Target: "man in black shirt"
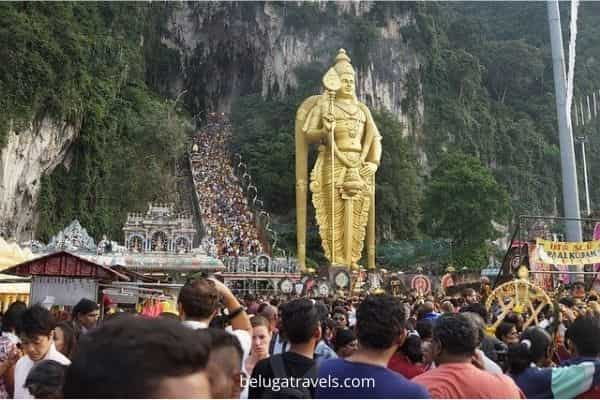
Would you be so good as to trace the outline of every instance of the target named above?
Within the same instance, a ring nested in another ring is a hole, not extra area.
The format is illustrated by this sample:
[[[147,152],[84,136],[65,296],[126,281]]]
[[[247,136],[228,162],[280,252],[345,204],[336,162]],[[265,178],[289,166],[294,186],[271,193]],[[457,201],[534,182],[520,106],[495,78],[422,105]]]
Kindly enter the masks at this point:
[[[316,378],[316,367],[313,358],[316,345],[321,338],[320,315],[312,300],[304,299],[297,299],[283,305],[280,310],[282,329],[290,344],[289,351],[268,358],[260,361],[255,366],[249,381],[249,398],[279,398],[302,397],[314,397],[314,386],[307,387],[308,378]]]

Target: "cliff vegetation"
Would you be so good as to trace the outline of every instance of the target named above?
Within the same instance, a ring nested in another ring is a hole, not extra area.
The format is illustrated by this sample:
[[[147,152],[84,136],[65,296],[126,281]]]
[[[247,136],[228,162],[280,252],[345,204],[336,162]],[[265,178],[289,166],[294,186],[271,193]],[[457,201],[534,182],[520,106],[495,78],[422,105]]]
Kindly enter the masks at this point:
[[[70,150],[68,166],[60,166],[49,175],[43,177],[39,203],[38,238],[46,240],[76,217],[97,238],[105,234],[117,239],[127,211],[139,210],[149,201],[166,201],[175,199],[175,163],[183,154],[189,123],[172,100],[166,99],[154,89],[171,66],[169,57],[161,57],[169,50],[160,44],[161,31],[169,11],[167,5],[127,3],[23,3],[4,3],[0,8],[0,92],[0,143],[6,141],[6,134],[11,123],[17,134],[21,127],[43,117],[69,121],[81,121],[80,137]]]
[[[499,235],[489,228],[490,219],[509,226],[519,214],[562,214],[559,151],[546,4],[534,2],[377,3],[361,13],[341,12],[338,3],[272,3],[287,27],[300,36],[326,29],[335,39],[332,47],[344,42],[360,73],[373,69],[390,68],[380,58],[394,28],[400,42],[417,52],[421,65],[407,73],[401,107],[409,117],[404,120],[377,106],[373,112],[384,138],[384,152],[377,185],[378,236],[383,241],[449,239],[462,266],[485,266],[490,251],[484,243]],[[25,124],[47,116],[60,120],[81,122],[82,130],[69,155],[71,161],[44,177],[39,204],[38,237],[45,240],[75,217],[96,237],[106,233],[118,239],[126,211],[140,209],[147,201],[175,199],[176,163],[183,157],[192,119],[220,101],[210,98],[209,84],[224,90],[232,82],[206,82],[206,71],[225,68],[233,58],[238,65],[246,57],[261,58],[256,49],[251,55],[232,51],[223,40],[217,57],[208,58],[200,48],[190,55],[193,68],[183,72],[180,53],[163,42],[170,34],[169,19],[180,3],[23,3],[4,3],[0,8],[0,147],[5,141],[9,126],[19,132]],[[297,85],[261,93],[253,77],[255,65],[249,65],[233,78],[243,81],[231,107],[234,136],[232,150],[243,154],[267,208],[275,215],[284,247],[294,250],[293,119],[300,100],[319,91],[319,83],[326,66],[313,59],[296,68]],[[600,89],[600,3],[584,2],[580,4],[576,70],[575,100]],[[212,4],[194,4],[195,19],[210,11],[212,29],[228,29],[230,24],[250,24],[262,3],[227,5],[235,12],[225,28],[217,26],[219,11]],[[600,169],[600,140],[598,119],[575,131],[576,136],[588,135],[588,171]],[[473,203],[459,196],[445,198],[445,204],[435,204],[436,191],[449,185],[456,179],[466,179],[478,201]],[[466,229],[459,213],[436,214],[435,206],[449,210],[470,207],[474,225],[485,229]],[[600,201],[600,176],[590,172],[592,205]],[[318,259],[319,245],[313,225],[310,247]],[[173,87],[174,77],[184,74],[189,87]],[[569,10],[563,4],[563,29],[568,32]],[[391,17],[414,21],[390,28]],[[366,93],[369,106],[374,93]],[[332,55],[336,48],[322,50]]]

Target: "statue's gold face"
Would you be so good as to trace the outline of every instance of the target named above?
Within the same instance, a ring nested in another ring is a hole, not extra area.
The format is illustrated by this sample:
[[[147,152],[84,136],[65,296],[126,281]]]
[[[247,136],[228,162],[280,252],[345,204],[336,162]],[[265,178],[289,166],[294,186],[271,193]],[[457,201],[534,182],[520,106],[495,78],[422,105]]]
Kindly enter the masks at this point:
[[[353,75],[348,73],[343,73],[340,78],[342,85],[340,90],[340,94],[344,97],[355,97],[355,82],[354,77]]]

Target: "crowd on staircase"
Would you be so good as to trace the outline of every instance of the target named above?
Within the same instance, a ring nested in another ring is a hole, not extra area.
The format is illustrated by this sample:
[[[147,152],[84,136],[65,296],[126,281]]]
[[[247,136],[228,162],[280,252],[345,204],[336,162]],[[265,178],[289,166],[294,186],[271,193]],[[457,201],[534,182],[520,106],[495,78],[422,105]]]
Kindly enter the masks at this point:
[[[228,147],[231,136],[231,126],[223,114],[215,113],[210,113],[206,124],[195,134],[192,149],[192,174],[205,233],[202,244],[208,254],[215,256],[250,256],[262,253],[263,249],[255,222],[255,216],[250,208],[239,178],[235,176]]]

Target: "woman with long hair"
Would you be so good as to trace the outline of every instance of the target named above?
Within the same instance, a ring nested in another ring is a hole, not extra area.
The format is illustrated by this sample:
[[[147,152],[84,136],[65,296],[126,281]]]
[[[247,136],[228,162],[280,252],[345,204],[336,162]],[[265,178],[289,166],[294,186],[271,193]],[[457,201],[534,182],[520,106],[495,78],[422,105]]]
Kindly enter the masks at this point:
[[[71,359],[74,353],[76,346],[76,341],[75,332],[72,326],[69,322],[65,321],[58,323],[54,331],[54,335],[53,336],[56,349],[68,358]]]

